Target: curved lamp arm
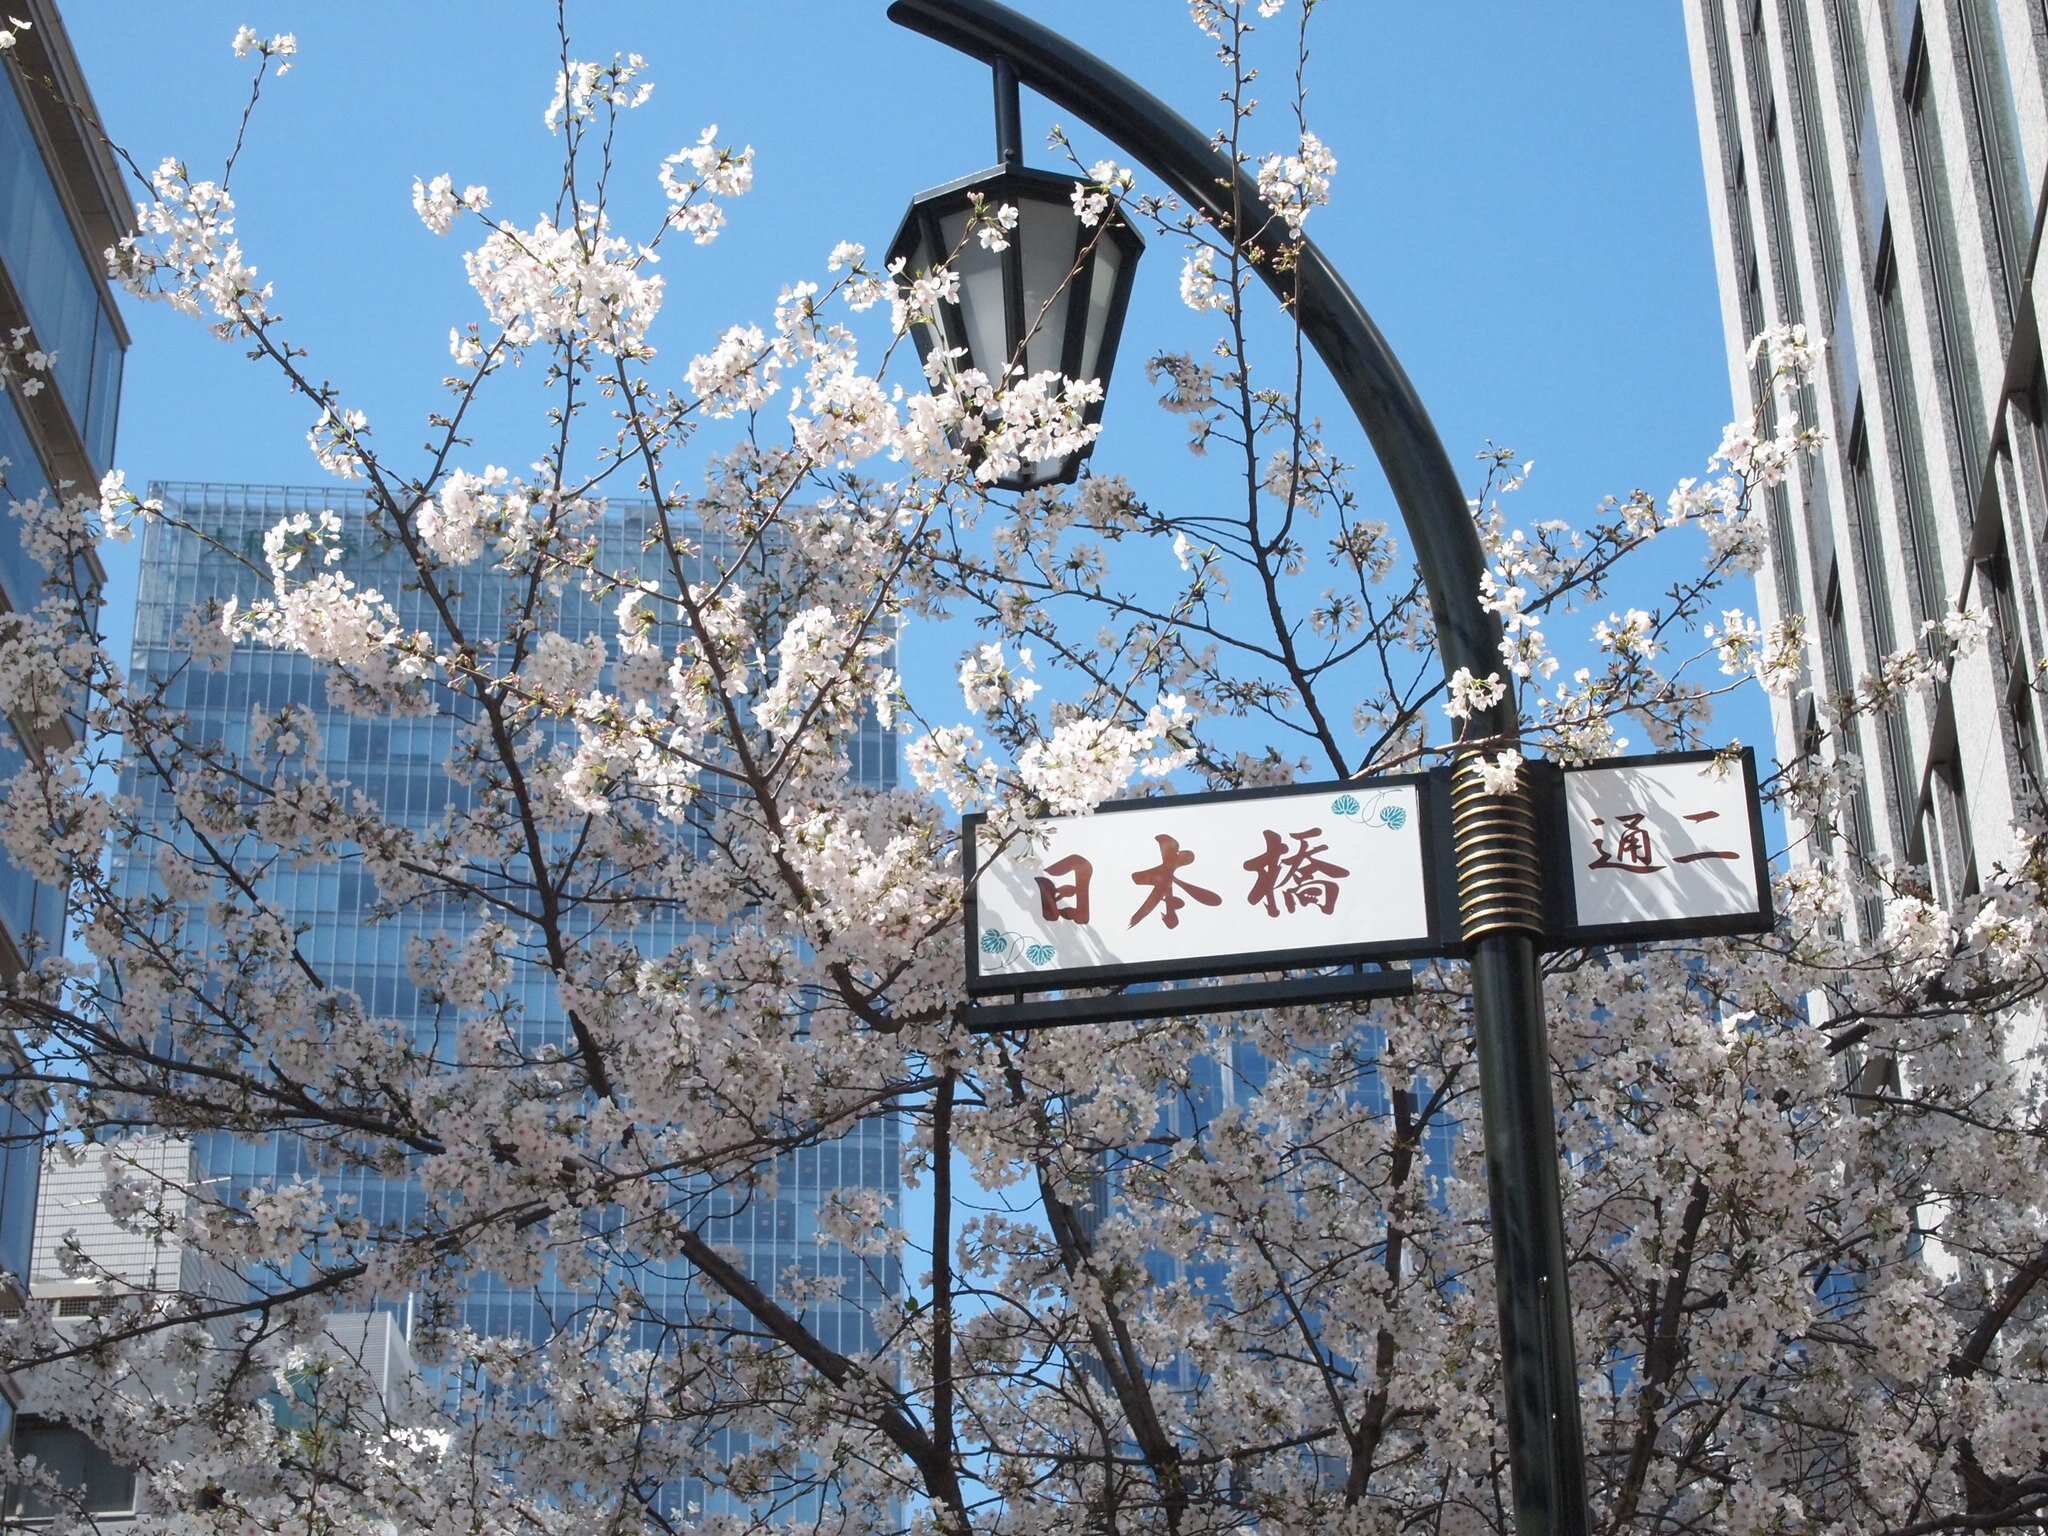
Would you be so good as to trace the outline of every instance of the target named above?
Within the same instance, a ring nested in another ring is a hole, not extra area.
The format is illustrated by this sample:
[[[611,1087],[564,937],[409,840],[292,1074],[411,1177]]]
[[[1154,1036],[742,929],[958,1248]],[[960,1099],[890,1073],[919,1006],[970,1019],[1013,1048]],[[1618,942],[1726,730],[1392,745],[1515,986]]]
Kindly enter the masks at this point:
[[[1045,27],[992,0],[893,0],[888,18],[985,63],[1005,60],[1020,82],[1088,123],[1127,151],[1235,244],[1256,254],[1255,269],[1296,319],[1335,380],[1372,444],[1407,530],[1431,605],[1445,677],[1463,667],[1479,678],[1502,670],[1501,625],[1478,601],[1486,561],[1467,499],[1438,434],[1406,374],[1362,304],[1313,242],[1304,238],[1294,249],[1294,268],[1283,272],[1276,260],[1285,226],[1260,196],[1253,178],[1186,120],[1129,78]],[[1483,734],[1513,737],[1519,723],[1512,686],[1504,700],[1477,721]]]

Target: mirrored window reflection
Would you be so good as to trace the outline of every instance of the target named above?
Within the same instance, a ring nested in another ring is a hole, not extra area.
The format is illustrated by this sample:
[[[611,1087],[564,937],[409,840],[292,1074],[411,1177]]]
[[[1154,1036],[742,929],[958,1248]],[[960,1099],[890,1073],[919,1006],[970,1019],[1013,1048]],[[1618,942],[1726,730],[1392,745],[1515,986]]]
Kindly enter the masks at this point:
[[[96,1515],[130,1514],[134,1511],[135,1473],[117,1463],[84,1433],[68,1425],[26,1415],[16,1423],[14,1452],[23,1459],[31,1458],[62,1487],[82,1495],[85,1513]],[[54,1518],[60,1510],[38,1493],[18,1485],[9,1490],[6,1508],[9,1518],[33,1520]]]
[[[94,272],[99,255],[81,247],[37,145],[25,108],[16,90],[0,88],[0,257],[22,301],[39,346],[56,357],[51,373],[98,471],[110,468],[123,349]]]

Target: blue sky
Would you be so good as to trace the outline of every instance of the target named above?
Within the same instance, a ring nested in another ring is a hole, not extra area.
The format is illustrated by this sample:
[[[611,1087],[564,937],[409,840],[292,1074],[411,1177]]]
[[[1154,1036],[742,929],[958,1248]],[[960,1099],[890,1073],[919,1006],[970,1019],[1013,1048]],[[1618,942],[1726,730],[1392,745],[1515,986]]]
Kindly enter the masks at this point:
[[[1310,121],[1339,158],[1334,201],[1310,226],[1392,341],[1461,465],[1492,439],[1538,462],[1518,515],[1583,519],[1604,494],[1668,488],[1704,465],[1730,407],[1680,9],[1636,0],[1579,0],[1568,8],[1499,0],[1325,0],[1311,75]],[[231,138],[248,68],[227,47],[237,24],[299,35],[297,68],[270,91],[235,176],[242,239],[318,372],[369,413],[387,453],[419,441],[445,369],[447,329],[479,313],[462,277],[459,240],[435,240],[411,213],[411,178],[441,172],[490,186],[498,212],[525,221],[552,204],[553,143],[539,125],[554,73],[553,8],[536,0],[318,4],[65,0],[64,13],[110,132],[146,166],[172,153],[213,175]],[[572,8],[577,56],[645,53],[658,87],[626,166],[645,171],[708,124],[757,149],[759,182],[718,245],[670,255],[668,311],[680,359],[737,320],[765,317],[782,282],[818,275],[837,240],[885,246],[913,192],[984,166],[992,157],[986,72],[885,20],[883,0],[611,0]],[[308,483],[320,477],[305,443],[308,412],[236,351],[165,309],[129,307],[133,331],[118,457],[132,483],[170,477]],[[1220,75],[1182,0],[1032,0],[1024,9],[1119,66],[1204,126],[1217,121]],[[1182,429],[1148,405],[1142,349],[1195,335],[1177,297],[1178,254],[1155,239],[1129,323],[1099,467],[1172,476]],[[1053,112],[1026,97],[1026,145],[1039,144]],[[1761,742],[1761,712],[1724,716],[1724,731]],[[504,462],[520,464],[516,412],[503,419]],[[1261,148],[1287,148],[1287,121],[1274,110]]]

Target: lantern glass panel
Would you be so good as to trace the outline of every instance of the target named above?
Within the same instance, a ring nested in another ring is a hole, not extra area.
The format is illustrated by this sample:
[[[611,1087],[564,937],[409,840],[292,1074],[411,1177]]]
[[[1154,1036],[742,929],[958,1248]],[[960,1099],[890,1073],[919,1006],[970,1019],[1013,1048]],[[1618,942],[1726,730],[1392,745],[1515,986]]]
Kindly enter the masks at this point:
[[[1072,295],[1077,236],[1081,228],[1070,206],[1029,199],[1020,202],[1017,242],[1022,259],[1026,374],[1062,371]]]
[[[1099,363],[1102,344],[1107,332],[1124,258],[1122,247],[1106,230],[1095,244],[1083,346],[1076,377],[1085,380],[1100,378]]]
[[[928,271],[933,264],[933,256],[921,222],[915,226],[917,231],[914,238],[906,239],[900,236],[898,246],[891,256],[900,254],[905,257],[909,271],[916,272]],[[932,350],[946,346],[943,323],[936,319],[928,321],[922,319],[916,323],[913,332],[922,356]]]
[[[966,235],[971,212],[966,207],[940,217],[939,226],[945,249],[932,254],[928,265],[934,267],[949,260],[960,277],[961,297],[959,310],[965,322],[969,352],[968,365],[983,371],[992,380],[999,380],[1005,372],[1010,354],[1006,331],[1002,256],[985,248],[979,239]]]
[[[913,334],[921,359],[949,345],[942,324],[936,320],[920,320],[914,324]],[[928,264],[920,260],[912,265],[918,270],[926,270]]]

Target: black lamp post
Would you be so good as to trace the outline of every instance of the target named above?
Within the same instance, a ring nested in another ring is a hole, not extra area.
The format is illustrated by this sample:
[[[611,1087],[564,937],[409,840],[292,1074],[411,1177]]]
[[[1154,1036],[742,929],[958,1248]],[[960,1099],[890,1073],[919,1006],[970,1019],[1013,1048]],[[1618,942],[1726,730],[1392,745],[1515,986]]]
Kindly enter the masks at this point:
[[[917,196],[888,252],[912,278],[948,264],[959,277],[960,301],[912,330],[921,358],[943,348],[964,352],[965,363],[999,384],[1020,370],[1025,377],[1051,372],[1107,387],[1143,241],[1137,230],[1113,205],[1093,227],[1082,222],[1071,203],[1076,178],[1021,166],[1017,78],[1004,59],[996,61],[996,119],[1000,165]],[[1063,456],[1027,463],[995,483],[1011,491],[1074,481],[1089,447]],[[1004,206],[1017,210],[1016,226],[1000,232],[1003,249],[993,249],[978,236],[977,220],[987,223]],[[1083,418],[1091,425],[1100,420],[1099,401],[1086,406]]]
[[[1584,1536],[1588,1528],[1583,1439],[1568,1294],[1555,1124],[1536,944],[1545,926],[1529,789],[1493,793],[1468,753],[1453,770],[1454,853],[1463,939],[1468,946],[1499,1312],[1505,1410],[1518,1536]],[[1503,672],[1501,624],[1479,601],[1487,561],[1459,479],[1409,379],[1360,302],[1311,240],[1281,250],[1286,231],[1245,170],[1165,104],[1104,62],[995,0],[892,0],[889,18],[998,69],[999,126],[1008,76],[1008,132],[1015,134],[1014,77],[1092,125],[1146,166],[1238,248],[1289,309],[1333,376],[1371,442],[1402,515],[1435,618],[1440,663],[1447,678],[1462,668],[1479,678]],[[1513,690],[1472,720],[1475,736],[1513,743],[1521,730]]]

